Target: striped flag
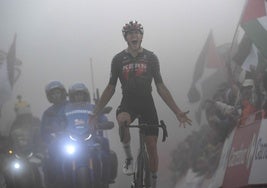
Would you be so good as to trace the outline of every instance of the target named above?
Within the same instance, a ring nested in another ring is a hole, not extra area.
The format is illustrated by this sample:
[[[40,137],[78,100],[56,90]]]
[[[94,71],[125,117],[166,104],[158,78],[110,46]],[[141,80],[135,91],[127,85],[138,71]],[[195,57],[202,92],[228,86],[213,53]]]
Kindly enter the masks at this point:
[[[256,69],[257,66],[259,61],[258,60],[258,51],[254,44],[252,44],[251,50],[247,57],[243,63],[242,65],[242,69],[247,71],[249,72],[251,71],[251,67],[252,68]]]
[[[267,59],[267,17],[266,10],[267,4],[266,0],[248,0],[248,2],[244,12],[244,14],[241,21],[241,26],[244,30],[246,34],[251,40],[255,45],[262,55],[266,57]]]
[[[220,57],[217,51],[214,41],[212,31],[209,34],[200,54],[199,55],[196,63],[194,72],[193,76],[193,80],[189,91],[187,95],[190,103],[192,103],[200,101],[201,95],[196,86],[196,85],[203,75],[204,74],[208,72],[214,72],[219,68],[224,67],[224,62]],[[213,69],[212,70],[212,71],[209,70]]]

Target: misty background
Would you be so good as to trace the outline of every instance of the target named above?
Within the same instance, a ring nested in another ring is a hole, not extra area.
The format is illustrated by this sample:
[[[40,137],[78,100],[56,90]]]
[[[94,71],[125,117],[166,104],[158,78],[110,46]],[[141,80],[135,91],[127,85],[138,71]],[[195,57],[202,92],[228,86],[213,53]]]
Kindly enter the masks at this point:
[[[95,88],[99,88],[101,94],[108,81],[111,61],[115,54],[127,47],[121,32],[123,25],[131,20],[136,20],[144,26],[144,36],[142,46],[154,52],[159,57],[162,77],[177,103],[182,110],[191,110],[189,116],[193,121],[193,126],[184,128],[180,127],[175,115],[159,97],[153,84],[154,98],[160,119],[164,120],[168,127],[169,136],[166,143],[161,143],[161,132],[159,138],[159,155],[160,159],[159,172],[159,187],[168,187],[169,177],[170,177],[168,167],[170,159],[170,153],[176,146],[183,139],[193,130],[197,130],[199,127],[194,120],[193,106],[189,103],[186,95],[191,84],[196,60],[205,42],[209,32],[212,28],[216,46],[232,41],[234,34],[245,0],[147,0],[38,0],[0,0],[0,50],[7,52],[13,40],[14,34],[17,34],[16,57],[22,61],[22,65],[17,67],[21,70],[21,76],[14,86],[12,98],[4,104],[2,113],[0,130],[2,135],[7,135],[11,124],[15,117],[13,108],[18,94],[22,95],[24,100],[29,101],[34,115],[41,118],[43,111],[50,105],[46,98],[44,90],[47,83],[52,80],[59,80],[67,87],[76,82],[84,82],[93,96],[90,63],[90,58],[92,58]],[[110,187],[129,187],[131,178],[122,175],[121,168],[124,156],[118,136],[117,126],[106,134],[110,141],[111,149],[116,151],[119,161],[117,182]],[[115,122],[115,111],[120,102],[121,94],[120,84],[118,82],[115,94],[108,105],[114,108],[108,117]],[[133,149],[138,143],[138,137],[132,136]],[[137,135],[134,130],[131,135]]]

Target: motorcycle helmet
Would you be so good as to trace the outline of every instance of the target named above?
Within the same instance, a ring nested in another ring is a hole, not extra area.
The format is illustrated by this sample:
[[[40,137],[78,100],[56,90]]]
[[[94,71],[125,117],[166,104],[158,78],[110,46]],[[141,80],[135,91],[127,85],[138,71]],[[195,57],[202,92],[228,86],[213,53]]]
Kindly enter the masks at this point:
[[[136,21],[135,22],[131,21],[130,22],[125,24],[122,30],[122,33],[124,37],[125,39],[127,34],[130,30],[131,31],[138,30],[143,35],[144,32],[143,27],[141,24]]]
[[[45,89],[46,95],[49,102],[54,104],[58,102],[65,101],[67,97],[67,93],[65,88],[64,86],[61,82],[57,81],[50,81],[52,82],[48,83]],[[58,97],[53,94],[53,90],[54,92],[55,90],[59,90],[61,92],[59,96],[60,97]]]
[[[88,88],[84,85],[86,84],[80,83],[76,83],[72,85],[69,89],[69,100],[72,102],[91,102],[90,98],[90,94]],[[77,100],[76,96],[82,94],[82,99]]]

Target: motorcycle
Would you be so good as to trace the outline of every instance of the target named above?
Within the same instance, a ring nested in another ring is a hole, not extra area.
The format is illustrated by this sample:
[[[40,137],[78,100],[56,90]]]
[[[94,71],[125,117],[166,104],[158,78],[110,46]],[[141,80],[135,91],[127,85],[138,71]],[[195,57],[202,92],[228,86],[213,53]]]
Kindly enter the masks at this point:
[[[67,129],[64,138],[60,141],[61,150],[60,148],[61,158],[61,165],[65,187],[74,188],[108,188],[110,183],[113,183],[117,173],[117,158],[116,153],[109,149],[108,139],[103,136],[103,130],[108,130],[114,128],[114,122],[108,121],[102,123],[98,123],[96,127],[91,126],[86,123],[85,124],[77,120],[74,127],[74,124],[71,129]]]
[[[43,188],[41,165],[42,161],[41,155],[36,154],[33,150],[32,146],[29,142],[30,140],[27,131],[21,129],[14,131],[16,136],[16,143],[11,146],[4,158],[2,169],[2,178],[5,182],[6,188]]]

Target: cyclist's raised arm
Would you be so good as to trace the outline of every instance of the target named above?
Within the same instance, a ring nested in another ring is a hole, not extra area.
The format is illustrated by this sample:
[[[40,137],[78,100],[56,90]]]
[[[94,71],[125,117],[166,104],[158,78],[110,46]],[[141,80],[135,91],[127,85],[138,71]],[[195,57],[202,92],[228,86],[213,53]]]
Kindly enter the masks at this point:
[[[166,87],[164,83],[156,83],[157,91],[163,100],[167,105],[174,113],[176,116],[176,117],[180,123],[180,127],[181,125],[185,127],[187,123],[188,124],[191,125],[192,121],[191,119],[186,116],[187,112],[185,112],[181,111],[177,104],[175,102],[170,92],[167,87]]]
[[[110,100],[113,95],[115,91],[115,86],[110,84],[108,84],[102,94],[100,98],[100,99],[96,105],[94,109],[94,114],[97,114],[101,112],[101,111],[106,105]]]

